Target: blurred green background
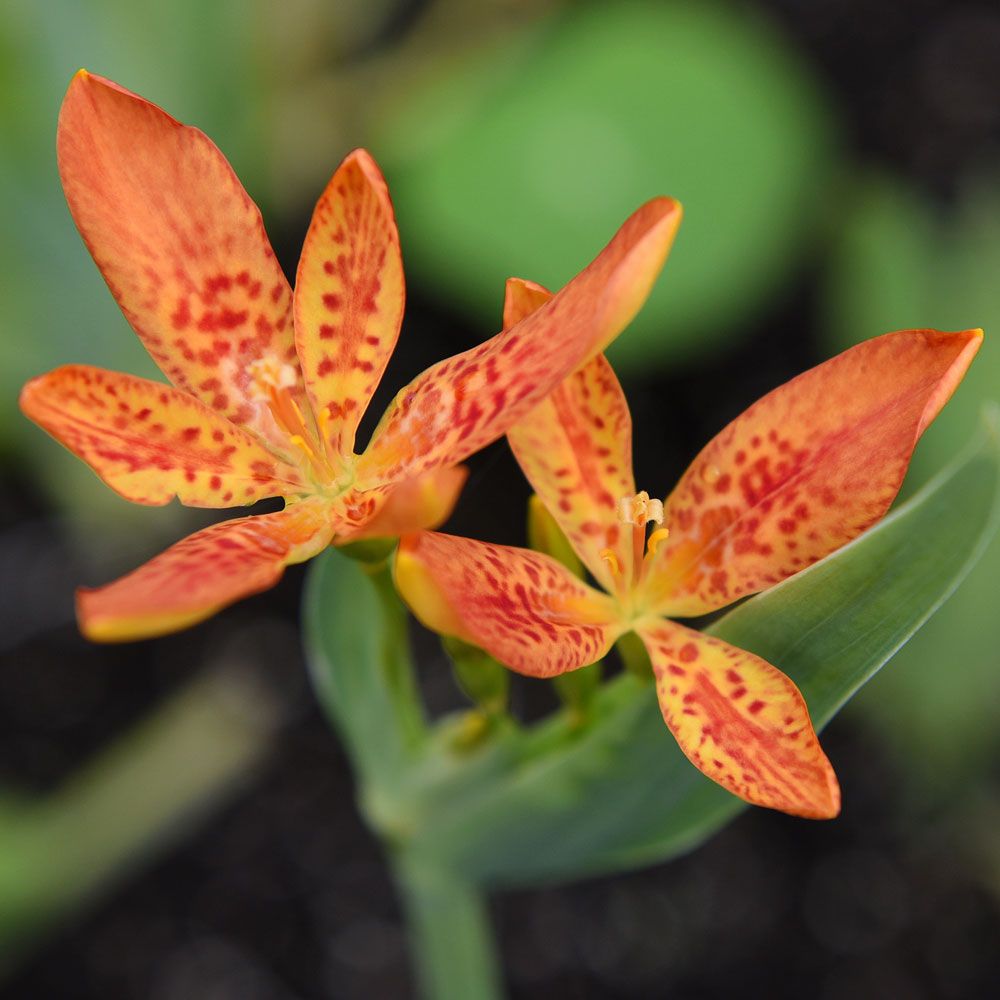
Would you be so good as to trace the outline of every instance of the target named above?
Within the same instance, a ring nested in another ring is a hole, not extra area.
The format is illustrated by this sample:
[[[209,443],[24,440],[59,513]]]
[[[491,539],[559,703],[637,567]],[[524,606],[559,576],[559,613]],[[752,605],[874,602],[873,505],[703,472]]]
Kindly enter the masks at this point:
[[[123,571],[204,519],[187,511],[130,507],[18,414],[15,396],[26,378],[67,361],[156,374],[101,281],[65,210],[54,160],[55,123],[62,92],[80,65],[114,79],[209,133],[259,203],[281,263],[292,274],[312,204],[343,154],[365,144],[384,168],[397,208],[411,303],[386,393],[430,363],[496,332],[505,278],[513,273],[557,287],[588,261],[639,202],[664,192],[685,203],[685,224],[649,306],[612,350],[635,413],[638,478],[662,495],[707,437],[767,389],[850,344],[894,328],[984,326],[988,338],[968,380],[920,447],[906,491],[927,480],[968,440],[982,401],[1000,396],[1000,175],[1000,15],[993,5],[923,1],[908,13],[894,0],[595,2],[464,0],[174,0],[153,6],[115,0],[8,0],[0,6],[0,303],[0,421],[2,582],[0,708],[0,957],[18,924],[32,924],[32,951],[7,951],[10,996],[193,996],[211,981],[221,997],[402,996],[409,987],[397,913],[376,853],[352,812],[346,766],[303,690],[296,630],[299,577],[187,635],[115,650],[86,648],[71,626],[71,588]],[[690,859],[640,875],[510,897],[497,915],[515,995],[648,996],[653,985],[707,983],[700,996],[781,996],[796,983],[819,984],[814,995],[972,996],[997,968],[987,942],[1000,931],[1000,765],[1000,545],[995,545],[953,599],[860,696],[827,735],[848,798],[844,819],[819,829],[756,813]],[[525,486],[501,444],[477,459],[455,530],[520,544]],[[734,920],[714,955],[695,941],[727,904],[757,921],[757,948],[797,947],[795,969],[767,960],[748,980]],[[427,695],[438,708],[454,704],[443,663],[428,647]],[[44,845],[70,838],[75,848],[53,879]],[[229,706],[221,738],[204,698]],[[963,939],[963,976],[941,956]],[[948,929],[932,919],[942,899],[958,914]],[[722,885],[743,859],[761,874]],[[201,747],[193,762],[171,764],[180,745]]]

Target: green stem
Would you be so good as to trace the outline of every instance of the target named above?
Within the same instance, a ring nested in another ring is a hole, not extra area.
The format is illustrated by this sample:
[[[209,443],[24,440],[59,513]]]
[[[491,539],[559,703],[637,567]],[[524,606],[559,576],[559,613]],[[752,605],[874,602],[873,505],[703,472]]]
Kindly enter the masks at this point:
[[[502,995],[500,972],[485,897],[476,886],[454,875],[418,862],[404,854],[396,856],[395,873],[401,895],[423,997],[427,1000],[498,1000]]]
[[[305,614],[310,623],[309,669],[322,708],[350,754],[361,785],[380,799],[395,798],[408,770],[429,736],[426,718],[417,687],[408,639],[406,611],[395,591],[387,562],[372,564],[356,562],[335,551],[327,552],[309,578],[305,596]],[[354,613],[345,618],[330,612],[330,608],[351,607]]]

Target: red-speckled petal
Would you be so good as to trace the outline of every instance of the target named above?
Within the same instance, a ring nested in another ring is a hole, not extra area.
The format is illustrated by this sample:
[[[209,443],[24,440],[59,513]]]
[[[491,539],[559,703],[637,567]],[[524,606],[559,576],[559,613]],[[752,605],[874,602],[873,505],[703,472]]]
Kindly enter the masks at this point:
[[[329,504],[320,500],[307,500],[277,513],[246,517],[222,522],[189,536],[133,572],[104,587],[77,591],[77,615],[82,632],[93,641],[128,641],[175,632],[202,621],[233,602],[272,587],[280,579],[286,566],[313,557],[329,544],[335,525]]]
[[[307,487],[300,471],[268,452],[256,438],[185,393],[156,382],[88,366],[65,366],[30,381],[21,392],[20,403],[24,413],[89,465],[111,488],[132,502],[162,506],[176,496],[184,504],[202,507],[226,507],[251,504],[265,497],[302,493]]]
[[[404,282],[398,235],[388,191],[380,170],[366,151],[357,149],[344,160],[317,204],[300,259],[294,297],[296,342],[308,393],[325,432],[331,454],[339,456],[352,454],[356,429],[397,342],[404,306]]]
[[[699,615],[780,582],[856,537],[884,515],[902,483],[916,441],[956,388],[981,343],[981,330],[952,333],[921,330],[891,333],[859,345],[791,380],[755,403],[704,448],[666,502],[664,524],[670,528],[669,540],[658,549],[653,573],[648,575],[652,604],[668,615]]]
[[[792,680],[761,658],[717,639],[663,620],[642,624],[637,630],[649,651],[656,679],[657,694],[664,719],[684,753],[706,775],[745,801],[807,818],[830,818],[839,814],[841,793],[832,767],[820,746],[803,699]]]
[[[199,130],[181,124],[154,105],[111,82],[82,71],[72,81],[61,109],[58,131],[58,159],[64,190],[75,222],[121,309],[159,366],[176,386],[198,397],[220,414],[247,426],[265,438],[277,440],[270,412],[255,396],[249,365],[261,358],[287,368],[287,384],[303,399],[293,338],[290,288],[268,242],[259,212],[217,147]]]
[[[369,520],[355,530],[338,535],[337,543],[371,538],[391,538],[438,527],[450,516],[469,473],[463,465],[433,470],[416,480],[408,480],[388,489],[384,500]]]
[[[480,647],[517,672],[536,677],[551,677],[592,663],[604,656],[622,630],[616,605],[608,597],[584,584],[554,559],[528,550],[494,545],[434,532],[425,532],[402,539],[396,558],[396,581],[399,591],[418,617],[432,629],[454,635]]]
[[[631,417],[618,380],[603,355],[598,355],[572,374],[508,433],[508,440],[521,467],[536,493],[557,521],[573,547],[595,578],[611,592],[626,578],[631,579],[632,535],[621,528],[616,511],[619,499],[635,495],[631,453],[632,440]],[[507,286],[504,324],[517,322],[544,302],[540,287],[511,279]],[[611,553],[620,571],[613,573],[602,553]]]
[[[628,219],[601,254],[590,265],[545,304],[523,320],[479,346],[431,367],[399,393],[373,434],[372,441],[359,463],[359,479],[393,480],[459,462],[503,434],[542,401],[563,379],[600,351],[628,324],[645,300],[665,260],[681,217],[680,206],[669,198],[657,198],[643,206]]]

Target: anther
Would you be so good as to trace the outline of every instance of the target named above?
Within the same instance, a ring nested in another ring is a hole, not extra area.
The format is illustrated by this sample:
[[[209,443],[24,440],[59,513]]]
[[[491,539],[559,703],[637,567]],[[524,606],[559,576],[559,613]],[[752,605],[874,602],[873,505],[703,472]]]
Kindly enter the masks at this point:
[[[619,576],[621,572],[621,568],[617,556],[609,547],[600,552],[600,557],[608,566],[613,577]]]
[[[311,461],[315,462],[316,458],[315,453],[303,436],[299,435],[291,435],[288,440],[295,446],[304,452]]]
[[[647,541],[647,552],[649,556],[654,556],[660,544],[666,541],[670,534],[669,528],[661,527],[651,533]]]

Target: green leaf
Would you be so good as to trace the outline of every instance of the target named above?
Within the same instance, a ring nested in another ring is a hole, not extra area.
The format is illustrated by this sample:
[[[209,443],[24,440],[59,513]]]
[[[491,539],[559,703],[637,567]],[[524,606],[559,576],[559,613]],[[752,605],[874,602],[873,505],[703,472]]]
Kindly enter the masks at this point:
[[[683,201],[687,215],[665,274],[639,318],[609,352],[617,367],[638,370],[709,349],[731,336],[792,276],[811,237],[837,160],[834,116],[816,80],[782,35],[757,13],[739,6],[705,0],[697,4],[633,2],[574,5],[545,22],[522,19],[520,32],[506,33],[498,44],[470,35],[457,57],[395,93],[395,104],[372,141],[390,176],[410,272],[489,331],[497,327],[505,277],[514,274],[559,287],[595,255],[631,211],[651,196],[667,193]]]
[[[1000,175],[985,175],[966,184],[954,209],[946,214],[894,177],[877,174],[862,178],[854,192],[828,276],[825,315],[829,318],[827,334],[831,348],[841,349],[889,329],[932,326],[943,329],[986,328],[983,347],[951,404],[928,430],[914,458],[910,481],[920,484],[962,447],[984,401],[997,396],[1000,385],[1000,302],[996,281],[1000,268]],[[900,669],[882,675],[857,705],[888,739],[912,777],[912,791],[922,796],[951,793],[960,777],[978,774],[1000,744],[995,706],[1000,703],[1000,679],[995,652],[1000,645],[1000,619],[995,612],[1000,583],[1000,543],[994,541],[962,587],[961,599],[950,602],[901,654]]]
[[[449,801],[444,793],[411,841],[410,848],[486,884],[525,884],[628,868],[669,858],[701,842],[744,806],[689,765],[662,723],[652,687],[625,675],[606,687],[595,701],[593,723],[575,735],[560,716],[524,738],[512,733],[505,749],[510,763],[503,781],[497,775]],[[994,425],[975,447],[916,497],[855,542],[807,570],[736,608],[709,631],[764,657],[787,673],[802,689],[818,727],[823,725],[900,647],[956,588],[995,531],[1000,513],[1000,449]]]

